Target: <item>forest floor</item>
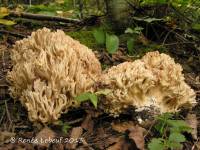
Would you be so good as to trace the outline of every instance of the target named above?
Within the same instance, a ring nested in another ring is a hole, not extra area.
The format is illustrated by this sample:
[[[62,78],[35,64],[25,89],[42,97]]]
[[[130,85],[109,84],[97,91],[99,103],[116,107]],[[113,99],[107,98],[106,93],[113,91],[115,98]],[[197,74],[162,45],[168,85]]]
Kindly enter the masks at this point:
[[[131,61],[140,57],[146,52],[137,51],[134,57],[127,55],[125,47],[121,44],[116,54],[111,55],[105,52],[104,48],[98,46],[93,39],[91,31],[89,30],[98,24],[98,20],[90,24],[82,25],[75,24],[62,25],[46,21],[39,21],[31,22],[24,20],[11,28],[11,29],[0,25],[0,34],[4,33],[0,42],[0,124],[0,150],[6,150],[11,149],[22,150],[26,149],[29,150],[36,149],[40,150],[47,149],[59,150],[70,149],[75,149],[79,150],[88,149],[101,149],[116,150],[141,149],[146,147],[145,143],[148,143],[152,137],[157,136],[157,134],[153,128],[155,124],[155,119],[150,119],[141,123],[137,122],[141,116],[145,121],[145,114],[137,114],[136,112],[132,111],[126,113],[117,118],[110,117],[109,115],[98,112],[88,104],[84,105],[82,108],[70,111],[66,114],[63,114],[60,120],[68,125],[58,124],[45,126],[38,123],[31,123],[28,119],[27,112],[18,101],[14,101],[8,94],[8,85],[5,78],[7,72],[12,68],[9,53],[13,45],[16,41],[26,37],[36,30],[43,27],[47,27],[53,30],[60,29],[64,31],[71,36],[94,50],[96,55],[103,65],[101,66],[112,66],[128,60]],[[200,56],[200,52],[196,50],[189,44],[169,44],[167,48],[167,53],[183,66],[186,82],[195,90],[197,97],[197,105],[191,112],[185,111],[181,112],[174,118],[185,120],[189,114],[195,114],[196,117],[192,118],[195,123],[195,119],[198,124],[196,128],[198,131],[197,137],[200,137],[200,74],[199,59],[196,58]],[[187,141],[183,145],[185,150],[194,150],[200,148],[200,143],[198,138],[194,140],[191,136],[186,134]],[[58,139],[62,137],[65,140],[61,142],[60,141],[49,143],[42,142],[35,144],[29,141],[21,142],[18,140],[36,139],[49,137],[53,139]],[[63,127],[67,132],[63,133]],[[79,140],[74,143],[73,139]],[[72,140],[71,142],[67,140]]]

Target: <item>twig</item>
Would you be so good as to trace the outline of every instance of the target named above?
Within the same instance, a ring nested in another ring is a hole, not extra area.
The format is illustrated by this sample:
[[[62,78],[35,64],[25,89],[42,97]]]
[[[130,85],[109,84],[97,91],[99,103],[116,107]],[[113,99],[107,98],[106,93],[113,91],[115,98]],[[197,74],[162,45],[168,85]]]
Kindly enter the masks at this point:
[[[174,31],[176,30],[169,29],[166,27],[159,24],[156,24],[160,27],[163,28],[169,32],[173,33],[174,34],[181,39],[186,42],[186,41],[189,42],[191,42],[185,38],[180,34],[176,32]]]
[[[10,101],[8,100],[4,100],[2,103],[0,100],[0,105],[6,104],[5,103],[5,101]]]
[[[197,145],[199,141],[199,139],[198,137],[195,143],[194,143],[191,149],[192,150],[196,149],[194,148],[197,147],[198,149]]]
[[[16,37],[23,38],[27,36],[17,33],[15,33],[13,32],[4,30],[0,30],[0,34],[8,34]]]
[[[8,101],[5,101],[5,105],[7,116],[10,122],[11,124],[12,122],[11,117],[8,109],[7,102]]]
[[[2,123],[4,116],[6,112],[5,109],[4,110],[1,117],[0,121],[0,125]]]
[[[67,124],[72,125],[80,122],[84,119],[82,118],[78,118],[78,119],[67,122]]]
[[[144,138],[148,135],[155,124],[155,120],[156,122],[155,118],[152,122],[153,122],[149,128],[147,132],[144,136]]]
[[[77,19],[67,18],[55,16],[44,15],[40,14],[36,14],[21,12],[21,13],[13,11],[11,11],[9,15],[11,17],[24,18],[29,19],[42,20],[51,21],[55,21],[67,23],[81,23],[81,20]]]
[[[170,34],[171,33],[175,30],[173,29],[169,31],[165,37],[162,43],[162,47],[165,43],[165,42]]]
[[[177,42],[173,43],[161,44],[164,46],[168,46],[180,44],[196,44],[193,42]]]

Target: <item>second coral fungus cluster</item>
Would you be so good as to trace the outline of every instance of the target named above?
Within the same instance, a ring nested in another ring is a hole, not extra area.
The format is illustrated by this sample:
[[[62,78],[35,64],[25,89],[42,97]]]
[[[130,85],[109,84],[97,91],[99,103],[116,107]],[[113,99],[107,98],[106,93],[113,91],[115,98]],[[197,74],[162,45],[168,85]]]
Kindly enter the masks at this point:
[[[185,106],[189,108],[195,105],[195,93],[184,81],[184,77],[182,73],[182,67],[178,64],[175,63],[173,59],[169,56],[165,54],[161,54],[156,51],[147,53],[142,59],[131,62],[126,62],[114,67],[110,68],[101,78],[102,84],[108,86],[112,92],[106,96],[106,100],[104,102],[106,112],[108,112],[116,116],[120,114],[126,107],[133,106],[140,110],[147,109],[156,109],[160,112],[176,112],[180,107]]]
[[[80,104],[73,98],[76,96],[84,92],[94,92],[95,83],[97,82],[103,85],[107,85],[111,91],[106,97],[103,102],[104,106],[104,110],[112,115],[116,116],[123,112],[127,107],[132,106],[141,109],[148,107],[155,107],[161,112],[175,112],[182,106],[192,107],[195,103],[195,92],[185,83],[182,71],[182,67],[174,62],[174,61],[170,56],[156,52],[147,53],[142,59],[131,62],[126,62],[112,67],[106,72],[102,73],[100,63],[95,56],[92,50],[81,44],[77,41],[68,36],[62,31],[51,32],[48,28],[44,28],[33,32],[31,36],[16,43],[12,51],[11,57],[13,64],[13,69],[8,73],[7,78],[10,84],[10,92],[12,97],[16,99],[20,99],[21,103],[27,108],[30,121],[39,121],[44,123],[56,121],[62,113],[67,111],[72,107],[76,107]]]

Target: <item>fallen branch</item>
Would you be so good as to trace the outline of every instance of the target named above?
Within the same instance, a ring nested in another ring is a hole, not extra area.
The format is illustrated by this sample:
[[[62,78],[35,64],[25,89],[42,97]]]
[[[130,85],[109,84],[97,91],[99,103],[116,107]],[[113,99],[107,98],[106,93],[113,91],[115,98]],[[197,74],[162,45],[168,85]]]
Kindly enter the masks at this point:
[[[11,17],[25,18],[28,19],[42,20],[51,21],[55,21],[67,23],[79,23],[82,21],[78,19],[67,18],[55,16],[44,15],[40,14],[35,14],[22,12],[18,13],[20,12],[11,11],[9,15]]]
[[[27,36],[21,34],[9,31],[4,30],[0,30],[0,34],[6,34],[16,37],[23,38]]]

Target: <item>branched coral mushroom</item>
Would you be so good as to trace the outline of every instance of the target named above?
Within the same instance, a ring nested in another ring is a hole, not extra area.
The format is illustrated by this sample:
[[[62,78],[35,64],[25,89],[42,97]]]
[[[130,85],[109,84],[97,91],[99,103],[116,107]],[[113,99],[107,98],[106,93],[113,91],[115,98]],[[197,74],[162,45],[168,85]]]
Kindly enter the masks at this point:
[[[69,108],[78,106],[78,103],[74,99],[75,96],[83,92],[91,90],[96,78],[101,74],[101,67],[99,62],[91,50],[77,41],[66,35],[63,31],[58,30],[55,32],[51,32],[48,28],[44,28],[33,32],[31,36],[25,39],[18,41],[15,45],[11,55],[13,66],[12,71],[8,73],[7,78],[10,84],[10,92],[12,97],[16,99],[19,98],[21,102],[28,110],[29,119],[32,121],[39,121],[45,123],[57,120],[62,112],[66,112]]]
[[[150,52],[145,55],[142,59],[131,62],[126,62],[113,67],[108,70],[101,78],[101,84],[108,86],[111,90],[110,94],[107,95],[105,101],[103,101],[105,109],[105,111],[110,113],[115,116],[119,115],[126,107],[133,106],[141,110],[148,108],[154,108],[162,113],[163,112],[176,112],[181,106],[185,106],[189,108],[195,104],[195,93],[184,81],[184,77],[182,73],[182,67],[178,64],[175,63],[173,59],[169,56],[165,54],[159,54],[159,52]]]

